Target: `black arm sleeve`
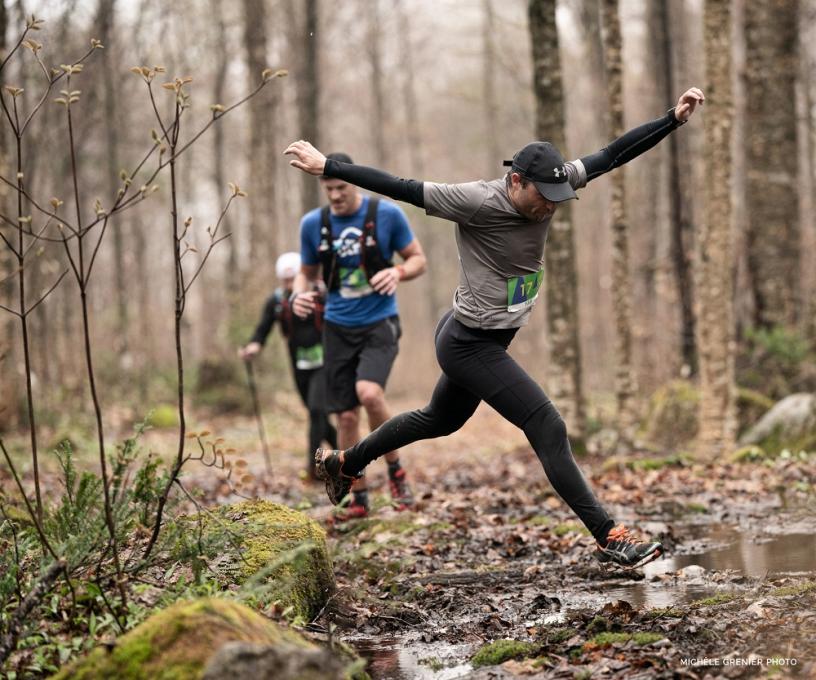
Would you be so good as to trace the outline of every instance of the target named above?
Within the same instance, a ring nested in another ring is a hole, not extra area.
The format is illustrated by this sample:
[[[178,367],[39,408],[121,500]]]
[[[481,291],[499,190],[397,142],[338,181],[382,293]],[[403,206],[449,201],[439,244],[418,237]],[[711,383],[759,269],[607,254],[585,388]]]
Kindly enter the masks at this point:
[[[360,187],[389,197],[393,199],[410,203],[424,209],[424,189],[423,182],[415,180],[398,178],[380,170],[365,166],[345,163],[331,159],[327,159],[324,170],[324,176],[341,179]]]
[[[261,319],[256,328],[249,342],[257,342],[264,345],[268,336],[272,329],[275,319],[275,314],[276,300],[274,295],[268,298],[264,306]]]
[[[653,147],[676,128],[683,124],[676,119],[673,107],[662,117],[639,126],[629,131],[598,152],[581,158],[587,174],[587,182],[611,170],[624,164]]]

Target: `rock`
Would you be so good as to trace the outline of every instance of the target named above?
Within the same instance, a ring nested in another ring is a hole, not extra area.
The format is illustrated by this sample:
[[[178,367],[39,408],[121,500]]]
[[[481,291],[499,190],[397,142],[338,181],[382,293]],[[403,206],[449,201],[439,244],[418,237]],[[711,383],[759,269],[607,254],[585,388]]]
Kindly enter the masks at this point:
[[[241,642],[233,642],[223,645],[208,663],[201,680],[258,680],[262,678],[274,678],[278,680],[343,680],[345,667],[328,649],[316,647],[311,650],[286,642],[275,645]]]
[[[702,579],[706,573],[706,569],[704,567],[697,565],[688,565],[677,572],[679,577],[687,579]]]
[[[745,612],[756,618],[765,618],[769,616],[767,609],[768,607],[768,600],[763,598],[754,602],[746,608]]]
[[[98,647],[83,659],[60,671],[52,680],[173,680],[177,679],[197,680],[203,677],[204,670],[225,644],[237,642],[263,647],[281,647],[280,655],[302,654],[307,656],[310,663],[321,656],[318,648],[293,631],[283,628],[242,604],[224,598],[207,598],[177,603],[154,615],[118,639],[112,647]],[[329,674],[317,678],[336,676]],[[257,675],[257,678],[274,676]],[[220,677],[232,677],[231,673]]]
[[[319,524],[302,513],[268,501],[253,500],[220,507],[214,511],[220,521],[208,520],[208,531],[226,525],[241,544],[242,560],[237,561],[229,550],[223,555],[210,555],[211,566],[219,574],[237,584],[242,584],[252,577],[258,584],[261,603],[280,602],[284,610],[291,605],[294,621],[308,622],[321,611],[336,587],[332,567],[327,548],[325,531]]]
[[[775,454],[786,448],[795,452],[801,449],[816,448],[816,394],[806,393],[789,395],[777,403],[753,426],[740,438],[740,446],[758,445],[768,453]]]
[[[696,436],[698,428],[698,408],[700,397],[698,389],[690,382],[682,380],[674,380],[659,388],[651,397],[648,412],[641,428],[641,435],[650,443],[662,449],[675,451],[692,442]]]

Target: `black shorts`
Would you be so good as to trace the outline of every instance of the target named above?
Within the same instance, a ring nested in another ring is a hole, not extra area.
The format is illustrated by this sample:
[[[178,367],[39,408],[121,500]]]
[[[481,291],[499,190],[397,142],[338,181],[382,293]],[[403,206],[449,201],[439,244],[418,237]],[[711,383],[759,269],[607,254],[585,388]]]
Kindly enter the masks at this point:
[[[309,370],[298,369],[293,367],[295,382],[298,392],[305,407],[310,411],[326,411],[326,390],[325,367]]]
[[[332,414],[352,409],[360,404],[356,391],[356,382],[363,380],[374,382],[385,388],[388,377],[398,352],[398,342],[401,335],[401,330],[398,316],[393,316],[367,326],[353,327],[342,326],[329,322],[325,322],[324,331],[324,351],[327,388],[327,410]]]

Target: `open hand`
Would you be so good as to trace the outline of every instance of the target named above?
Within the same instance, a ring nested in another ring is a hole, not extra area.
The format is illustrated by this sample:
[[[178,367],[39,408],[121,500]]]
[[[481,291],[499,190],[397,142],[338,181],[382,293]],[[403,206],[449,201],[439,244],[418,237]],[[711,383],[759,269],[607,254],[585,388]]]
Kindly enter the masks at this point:
[[[326,157],[310,143],[304,140],[300,140],[290,144],[284,152],[284,155],[292,155],[296,157],[288,162],[294,167],[316,176],[324,175]]]
[[[690,118],[698,104],[702,106],[705,100],[704,92],[696,87],[692,87],[680,96],[678,103],[674,111],[676,119],[680,122],[685,122]]]

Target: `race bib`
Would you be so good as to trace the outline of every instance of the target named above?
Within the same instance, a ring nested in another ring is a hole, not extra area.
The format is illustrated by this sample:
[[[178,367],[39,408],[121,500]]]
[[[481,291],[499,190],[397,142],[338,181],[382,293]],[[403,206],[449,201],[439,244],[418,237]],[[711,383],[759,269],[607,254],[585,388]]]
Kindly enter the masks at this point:
[[[540,288],[543,281],[544,273],[542,269],[537,272],[532,273],[507,279],[508,304],[507,309],[508,312],[516,312],[531,306],[535,301],[539,293]]]
[[[340,267],[340,295],[344,298],[360,298],[370,294],[374,291],[369,284],[365,271],[362,267],[351,268],[345,267]]]
[[[296,368],[300,370],[311,370],[319,368],[323,366],[323,347],[321,343],[310,347],[298,347],[296,350]]]

